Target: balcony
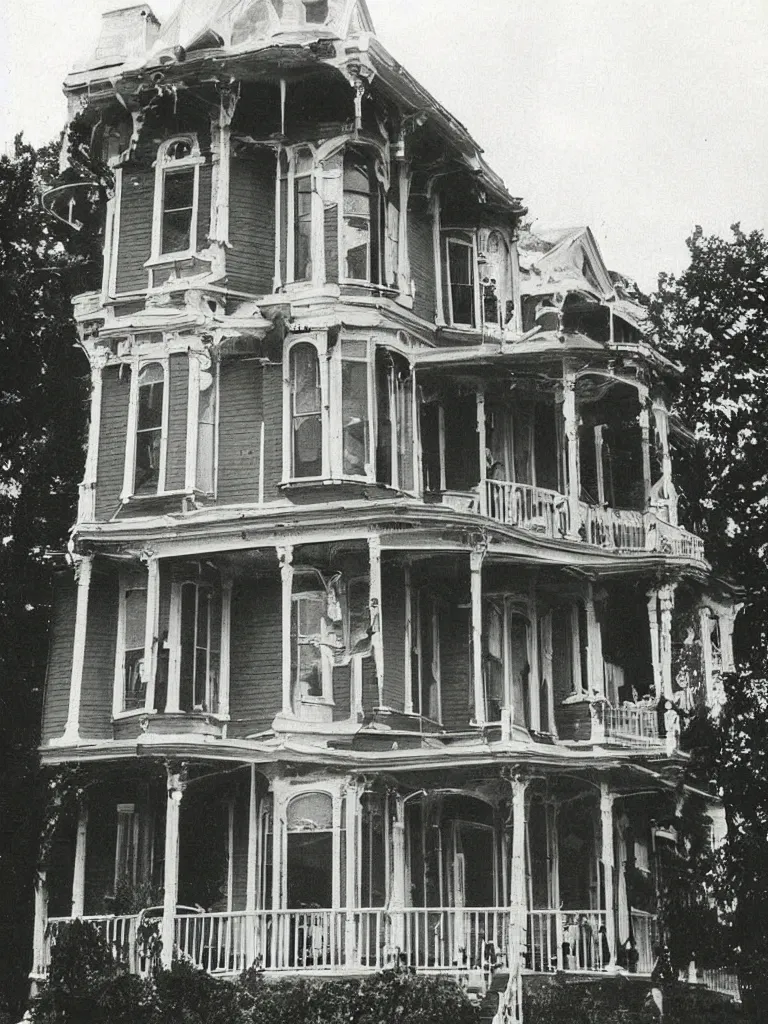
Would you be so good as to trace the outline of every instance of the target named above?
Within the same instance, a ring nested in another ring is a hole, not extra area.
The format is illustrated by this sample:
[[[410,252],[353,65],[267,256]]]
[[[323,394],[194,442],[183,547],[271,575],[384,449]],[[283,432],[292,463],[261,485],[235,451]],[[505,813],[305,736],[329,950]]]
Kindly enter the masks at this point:
[[[566,496],[557,491],[500,480],[485,480],[485,513],[490,518],[505,525],[524,529],[552,540],[571,539],[617,553],[662,553],[699,562],[705,561],[703,540],[681,528],[664,521],[652,511],[644,512],[578,503],[579,521],[573,530],[570,504]],[[444,503],[463,511],[478,510],[479,502],[470,495],[451,492],[444,494]]]

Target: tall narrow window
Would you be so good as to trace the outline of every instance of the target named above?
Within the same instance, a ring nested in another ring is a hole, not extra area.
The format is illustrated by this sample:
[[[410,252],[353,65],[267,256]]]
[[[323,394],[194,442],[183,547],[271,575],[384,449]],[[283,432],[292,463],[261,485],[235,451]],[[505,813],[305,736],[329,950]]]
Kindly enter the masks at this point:
[[[313,161],[310,151],[304,149],[295,155],[294,176],[294,256],[293,279],[297,281],[309,281],[312,277],[311,246],[312,242],[312,200],[313,182],[312,173]]]
[[[367,476],[369,437],[368,402],[368,376],[367,347],[365,342],[344,342],[342,353],[341,373],[342,411],[342,470],[344,475],[359,476]]]
[[[292,459],[292,475],[297,478],[321,476],[323,471],[322,414],[322,401],[319,358],[316,348],[309,344],[300,344],[292,347],[290,359]]]
[[[312,592],[293,595],[292,633],[293,637],[293,685],[294,697],[299,700],[306,698],[320,698],[324,697],[323,682],[323,670],[321,645],[323,637],[323,618],[326,598],[324,592]]]
[[[503,609],[493,602],[485,602],[483,631],[485,650],[485,687],[486,713],[488,721],[500,721],[501,711],[505,703],[504,688],[504,676]]]
[[[474,250],[471,241],[455,237],[447,237],[446,242],[446,251],[450,320],[453,325],[476,327],[475,302]]]
[[[158,363],[151,363],[144,366],[139,372],[134,483],[134,494],[157,492],[160,482],[160,465],[161,457],[165,378],[163,366]]]
[[[197,144],[193,136],[170,140],[162,146],[158,154],[157,167],[155,209],[155,222],[153,236],[153,254],[155,258],[173,255],[184,255],[193,251],[196,246],[196,224],[199,188],[199,167],[202,162]]]
[[[350,148],[345,154],[343,178],[343,275],[348,280],[379,283],[381,276],[381,242],[382,206],[379,187],[371,158]]]
[[[137,868],[139,837],[139,817],[134,804],[130,803],[117,804],[117,825],[114,882],[115,890],[121,885],[134,885],[137,879]]]
[[[218,711],[219,687],[219,669],[221,622],[221,604],[220,593],[209,583],[188,582],[181,585],[181,593],[179,706],[182,711],[198,710],[212,712]]]
[[[214,489],[214,461],[215,439],[216,403],[216,389],[212,378],[209,374],[211,382],[207,388],[200,391],[198,410],[198,425],[196,471],[196,486],[200,491],[210,494]]]
[[[287,845],[286,885],[288,909],[327,908],[332,907],[334,866],[333,849],[333,807],[331,797],[325,793],[308,793],[294,797],[288,805],[286,817]],[[301,949],[297,954],[300,964],[305,956],[312,955],[311,938],[308,950]],[[298,942],[294,948],[299,949]]]
[[[379,350],[376,359],[377,417],[377,481],[405,490],[412,490],[414,486],[413,463],[413,380],[410,367],[404,358],[385,350]]]
[[[146,680],[144,670],[144,647],[147,601],[147,589],[132,589],[125,590],[123,607],[124,623],[123,668],[123,710],[129,711],[143,708],[145,703],[146,689]]]
[[[511,679],[514,722],[526,728],[531,728],[531,703],[530,682],[531,670],[529,654],[529,635],[530,625],[528,619],[523,615],[515,613],[510,616],[509,633],[510,639]]]

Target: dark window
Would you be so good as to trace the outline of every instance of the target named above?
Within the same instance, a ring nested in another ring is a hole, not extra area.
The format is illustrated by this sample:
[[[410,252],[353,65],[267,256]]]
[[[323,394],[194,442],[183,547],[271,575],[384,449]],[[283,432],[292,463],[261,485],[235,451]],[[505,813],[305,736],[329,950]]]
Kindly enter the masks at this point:
[[[343,238],[342,247],[344,262],[344,277],[351,280],[378,283],[381,278],[380,266],[381,250],[381,226],[382,220],[380,190],[371,158],[348,149],[344,158],[343,213]]]
[[[368,410],[368,366],[366,361],[342,357],[341,371],[342,375],[342,423],[343,471],[344,475],[365,476],[368,457],[369,435]]]
[[[143,708],[145,703],[146,685],[143,668],[144,660],[144,644],[146,617],[146,589],[126,589],[124,597],[124,641],[123,666],[124,694],[123,709],[127,711]]]
[[[219,598],[211,584],[183,583],[181,588],[180,661],[180,707],[182,711],[201,710],[214,712],[218,710],[219,648],[221,622]]]
[[[192,238],[192,225],[194,208],[195,168],[184,168],[177,170],[170,170],[165,173],[163,199],[161,254],[184,252],[190,250]]]
[[[311,155],[298,156],[294,182],[294,281],[309,281],[312,276],[311,247],[312,195],[312,164]]]
[[[144,366],[139,374],[134,489],[135,493],[156,491],[158,487],[162,436],[164,385],[164,372],[161,364],[154,363]]]
[[[448,238],[447,245],[448,279],[450,298],[451,320],[452,324],[475,326],[474,291],[474,258],[472,245],[464,240]]]
[[[320,369],[317,351],[314,346],[307,344],[298,344],[291,350],[290,365],[292,433],[292,477],[318,477],[322,475],[322,426]]]
[[[323,24],[326,20],[328,16],[328,0],[304,0],[306,22],[309,24]]]

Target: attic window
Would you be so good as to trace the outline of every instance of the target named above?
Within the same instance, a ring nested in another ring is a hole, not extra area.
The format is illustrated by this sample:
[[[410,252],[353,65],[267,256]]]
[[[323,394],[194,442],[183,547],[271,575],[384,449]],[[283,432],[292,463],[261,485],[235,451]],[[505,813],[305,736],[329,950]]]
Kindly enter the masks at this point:
[[[328,14],[328,0],[303,0],[305,8],[305,16],[307,24],[323,24],[327,20]]]

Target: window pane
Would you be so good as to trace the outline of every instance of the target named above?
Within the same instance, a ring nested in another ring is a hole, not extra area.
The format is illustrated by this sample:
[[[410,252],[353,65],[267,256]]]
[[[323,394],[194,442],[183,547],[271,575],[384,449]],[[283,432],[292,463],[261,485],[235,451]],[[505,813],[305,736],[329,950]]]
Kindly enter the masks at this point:
[[[167,172],[165,176],[164,203],[164,211],[191,210],[193,205],[194,197],[194,169],[190,168],[183,171]]]
[[[159,469],[162,431],[158,428],[144,431],[137,431],[134,488],[136,492],[156,490],[159,483]]]
[[[471,247],[462,243],[449,241],[448,246],[449,277],[453,317],[453,323],[474,326],[475,322],[474,307],[474,281],[472,261],[473,256]]]
[[[367,363],[342,360],[342,417],[343,439],[343,472],[352,475],[365,475],[368,456],[368,441],[369,437],[367,396],[368,378]]]
[[[397,430],[399,488],[406,490],[413,490],[413,441],[412,418],[412,378],[398,375],[395,389]]]
[[[214,490],[215,415],[215,387],[212,382],[208,388],[200,393],[198,418],[197,459],[197,487],[202,491],[210,493]]]
[[[322,429],[320,415],[295,420],[294,427],[293,460],[293,476],[298,477],[314,477],[322,475]]]
[[[133,710],[143,707],[145,703],[146,683],[143,670],[144,654],[144,640],[146,620],[147,594],[145,589],[126,590],[124,604],[125,628],[123,672],[124,690],[124,710]]]
[[[295,200],[294,265],[294,279],[298,281],[311,279],[312,274],[311,257],[311,206],[312,180],[310,175],[295,179]]]
[[[161,254],[186,252],[190,248],[191,238],[192,210],[166,211],[163,216]]]
[[[291,353],[291,378],[293,409],[293,476],[298,477],[320,476],[322,472],[322,443],[321,396],[318,355],[313,346],[303,344],[295,347]]]
[[[319,413],[321,409],[321,392],[319,370],[319,362],[317,351],[313,346],[303,344],[294,347],[291,353],[292,392],[294,401],[293,410],[295,414]]]
[[[162,421],[164,384],[161,380],[157,382],[140,383],[138,391],[138,403],[137,426],[139,430],[161,427]]]
[[[348,279],[367,281],[369,277],[369,249],[370,225],[367,219],[355,217],[345,219],[345,236],[344,240],[346,275]]]
[[[191,711],[194,703],[195,661],[195,627],[197,587],[191,583],[182,585],[181,592],[180,651],[180,710]]]
[[[298,616],[298,627],[300,639],[316,638],[320,636],[322,625],[323,599],[321,595],[308,597],[306,596],[297,598]]]
[[[295,797],[290,803],[287,810],[287,827],[289,831],[331,830],[333,822],[331,796],[325,793],[308,793]]]
[[[344,190],[366,193],[370,193],[369,172],[367,161],[358,158],[353,154],[348,154],[345,158],[344,171]]]

